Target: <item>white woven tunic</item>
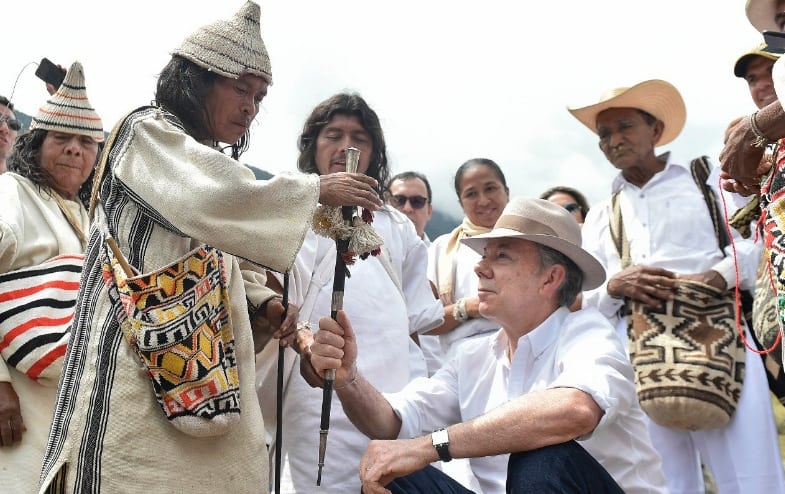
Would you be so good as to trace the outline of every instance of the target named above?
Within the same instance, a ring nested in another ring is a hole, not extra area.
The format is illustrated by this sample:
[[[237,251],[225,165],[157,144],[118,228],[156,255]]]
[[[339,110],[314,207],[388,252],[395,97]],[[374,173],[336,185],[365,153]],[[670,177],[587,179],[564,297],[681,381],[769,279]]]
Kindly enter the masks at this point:
[[[119,129],[101,184],[101,205],[97,219],[110,231],[128,262],[143,274],[168,265],[204,242],[226,253],[229,295],[240,386],[240,422],[224,435],[204,438],[190,436],[176,430],[165,417],[154,396],[152,384],[119,329],[101,272],[104,239],[94,223],[86,254],[85,267],[51,435],[44,463],[42,492],[181,493],[259,493],[268,491],[268,470],[263,421],[254,392],[254,351],[247,305],[257,306],[273,294],[264,287],[264,270],[240,259],[246,259],[276,270],[286,270],[292,263],[308,228],[318,199],[318,178],[311,175],[281,176],[268,181],[256,181],[251,171],[225,155],[191,139],[172,116],[156,108],[143,108],[131,114]]]
[[[63,254],[80,254],[84,251],[81,241],[70,225],[53,198],[28,179],[11,172],[0,175],[0,274],[40,264],[47,259]],[[19,493],[35,492],[38,482],[56,396],[56,387],[39,384],[0,359],[0,382],[10,382],[19,397],[22,417],[27,430],[23,433],[21,443],[10,447],[0,447],[0,492]],[[68,208],[83,231],[87,232],[89,223],[86,209],[77,201],[64,201],[64,206]]]

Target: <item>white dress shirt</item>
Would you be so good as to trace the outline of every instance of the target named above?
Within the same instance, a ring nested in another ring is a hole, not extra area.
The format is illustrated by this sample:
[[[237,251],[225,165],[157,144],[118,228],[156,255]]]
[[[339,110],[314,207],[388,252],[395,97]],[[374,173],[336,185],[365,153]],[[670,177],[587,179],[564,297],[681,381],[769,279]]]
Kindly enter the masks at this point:
[[[632,264],[655,266],[680,274],[693,274],[715,269],[726,281],[729,288],[735,285],[734,247],[737,256],[741,287],[749,289],[754,288],[756,261],[760,255],[760,247],[754,244],[752,239],[744,239],[733,229],[733,244],[725,248],[726,256],[718,247],[714,229],[704,197],[694,182],[689,166],[672,161],[669,153],[666,167],[641,187],[637,187],[618,175],[612,184],[612,193],[620,191],[620,203],[624,227],[629,244]],[[583,248],[594,255],[605,267],[609,279],[621,270],[620,257],[609,233],[610,202],[610,197],[591,208],[582,230]],[[607,280],[600,288],[584,293],[583,307],[594,306],[613,321],[617,321],[617,313],[623,304],[623,300],[610,297],[607,292]],[[722,192],[730,216],[737,208],[738,195]],[[715,166],[706,183],[719,195],[718,170]],[[721,212],[724,208],[721,199],[719,205]]]
[[[460,343],[458,350],[433,377],[416,379],[400,392],[385,395],[403,422],[399,437],[415,437],[439,428],[475,418],[508,401],[532,391],[564,387],[579,389],[591,395],[604,413],[593,433],[579,439],[580,444],[609,472],[625,492],[632,494],[666,492],[659,454],[653,448],[635,392],[632,369],[619,340],[606,318],[592,308],[572,313],[567,308],[560,308],[534,330],[519,339],[517,349],[511,361],[507,358],[508,340],[504,330]],[[485,494],[505,493],[507,454],[470,459],[472,469]]]

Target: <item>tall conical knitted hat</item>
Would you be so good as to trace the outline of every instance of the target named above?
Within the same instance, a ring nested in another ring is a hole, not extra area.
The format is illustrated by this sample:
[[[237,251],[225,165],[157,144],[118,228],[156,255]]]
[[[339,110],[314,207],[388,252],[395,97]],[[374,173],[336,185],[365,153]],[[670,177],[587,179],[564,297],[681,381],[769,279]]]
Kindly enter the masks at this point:
[[[100,142],[104,140],[102,120],[91,105],[87,97],[84,74],[81,63],[76,61],[70,67],[63,82],[55,94],[41,107],[33,118],[29,130],[40,129],[92,137],[95,141]]]
[[[263,78],[272,85],[272,75],[269,57],[260,33],[260,5],[248,0],[231,20],[220,20],[202,27],[187,37],[180,46],[173,51],[171,55],[178,55],[222,76],[235,79],[246,73],[254,74]]]

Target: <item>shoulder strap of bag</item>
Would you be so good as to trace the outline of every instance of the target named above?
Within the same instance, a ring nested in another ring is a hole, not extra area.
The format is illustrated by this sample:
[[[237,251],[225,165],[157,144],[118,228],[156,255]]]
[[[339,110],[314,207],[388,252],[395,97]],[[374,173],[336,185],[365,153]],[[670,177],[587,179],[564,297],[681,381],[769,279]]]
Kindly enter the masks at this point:
[[[620,199],[620,191],[616,191],[611,198],[611,212],[609,220],[610,234],[616,248],[618,254],[621,260],[621,266],[624,270],[632,264],[631,260],[629,244],[624,227],[621,210]]]
[[[99,163],[96,167],[92,186],[88,214],[91,223],[95,218],[95,208],[98,204],[100,188],[104,177],[105,169],[108,158],[118,134],[122,126],[130,115],[146,108],[150,106],[145,106],[133,110],[127,113],[116,123],[103,146]]]
[[[711,218],[718,244],[724,255],[725,255],[724,249],[730,244],[727,231],[724,227],[722,219],[723,217],[720,210],[716,195],[706,182],[710,174],[710,170],[707,156],[701,156],[692,160],[690,169],[695,182],[702,194]]]

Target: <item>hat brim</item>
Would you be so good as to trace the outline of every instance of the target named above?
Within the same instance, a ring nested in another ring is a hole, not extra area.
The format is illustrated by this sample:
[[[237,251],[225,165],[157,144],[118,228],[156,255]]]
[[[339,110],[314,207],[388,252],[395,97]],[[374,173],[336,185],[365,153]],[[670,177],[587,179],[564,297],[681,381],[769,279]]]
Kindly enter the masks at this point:
[[[761,32],[766,30],[781,31],[780,27],[775,22],[774,17],[776,13],[776,3],[772,0],[748,0],[745,7],[746,14],[752,26]]]
[[[567,108],[570,113],[594,133],[597,133],[596,119],[600,112],[613,108],[633,108],[642,110],[652,115],[664,123],[663,133],[656,145],[661,146],[673,141],[683,129],[686,119],[686,108],[683,100],[677,89],[668,82],[660,80],[649,80],[638,84],[613,97],[595,104],[580,108]]]
[[[461,242],[482,255],[489,239],[500,238],[516,238],[531,241],[554,249],[563,254],[573,261],[583,273],[583,279],[582,290],[589,290],[599,287],[606,279],[605,270],[597,259],[579,246],[555,236],[543,234],[525,234],[513,229],[501,228],[496,228],[490,232],[462,239]]]
[[[745,78],[747,69],[747,67],[754,57],[760,57],[775,61],[780,58],[780,54],[771,53],[760,51],[752,51],[754,52],[749,52],[739,57],[734,66],[734,76],[741,78]]]

